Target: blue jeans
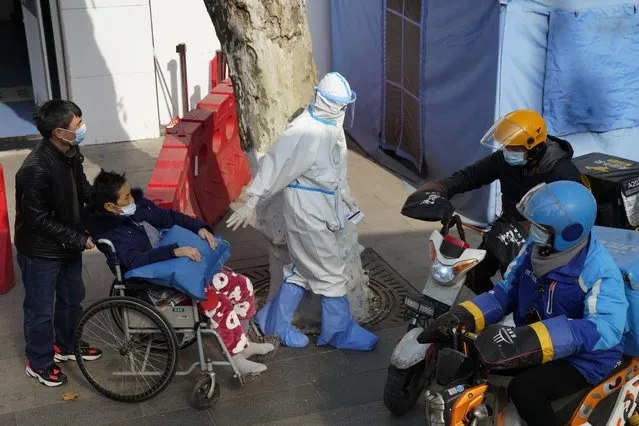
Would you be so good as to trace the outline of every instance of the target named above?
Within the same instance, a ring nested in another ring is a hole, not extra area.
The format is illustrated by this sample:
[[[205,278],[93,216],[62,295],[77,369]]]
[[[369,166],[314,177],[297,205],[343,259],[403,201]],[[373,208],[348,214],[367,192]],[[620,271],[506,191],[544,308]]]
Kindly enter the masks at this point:
[[[49,259],[26,256],[18,252],[17,257],[18,263],[22,273],[22,279],[25,289],[25,294],[23,306],[24,316],[24,334],[26,345],[26,356],[32,368],[46,368],[54,362],[54,354],[53,345],[57,344],[64,353],[73,352],[73,337],[75,327],[83,311],[82,302],[85,296],[85,289],[82,277],[82,255],[68,259]]]

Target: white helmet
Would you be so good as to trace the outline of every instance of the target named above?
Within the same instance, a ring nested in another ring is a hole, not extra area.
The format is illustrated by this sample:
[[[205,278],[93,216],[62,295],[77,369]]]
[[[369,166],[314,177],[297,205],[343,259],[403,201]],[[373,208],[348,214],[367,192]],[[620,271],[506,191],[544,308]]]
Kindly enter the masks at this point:
[[[352,91],[349,84],[343,76],[336,72],[331,72],[324,76],[316,87],[316,91],[325,99],[340,105],[346,105],[354,103],[356,99],[356,93]]]

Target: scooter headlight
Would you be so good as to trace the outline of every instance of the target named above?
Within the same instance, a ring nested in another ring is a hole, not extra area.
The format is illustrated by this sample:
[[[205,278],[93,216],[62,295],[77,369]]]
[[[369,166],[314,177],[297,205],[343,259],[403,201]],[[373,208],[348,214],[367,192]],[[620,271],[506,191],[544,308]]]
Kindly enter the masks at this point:
[[[453,266],[448,266],[444,265],[439,262],[435,262],[431,269],[431,273],[434,279],[439,282],[444,284],[449,283],[455,278],[455,271]]]

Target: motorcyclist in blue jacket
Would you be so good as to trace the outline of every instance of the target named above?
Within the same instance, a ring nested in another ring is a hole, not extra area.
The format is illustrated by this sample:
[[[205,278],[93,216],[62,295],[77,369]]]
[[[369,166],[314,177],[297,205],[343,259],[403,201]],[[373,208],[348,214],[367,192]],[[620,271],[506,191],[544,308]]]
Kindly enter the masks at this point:
[[[456,326],[478,333],[476,345],[481,361],[492,370],[509,370],[528,367],[517,371],[509,387],[509,395],[520,415],[531,426],[556,424],[557,420],[550,402],[596,384],[607,376],[621,358],[623,351],[623,336],[628,305],[621,273],[612,258],[591,232],[596,216],[596,201],[586,187],[571,181],[558,181],[533,187],[516,206],[522,215],[532,223],[529,240],[512,263],[495,289],[455,306],[447,313],[436,319],[417,339],[422,343],[445,340]],[[516,328],[495,324],[512,312]]]

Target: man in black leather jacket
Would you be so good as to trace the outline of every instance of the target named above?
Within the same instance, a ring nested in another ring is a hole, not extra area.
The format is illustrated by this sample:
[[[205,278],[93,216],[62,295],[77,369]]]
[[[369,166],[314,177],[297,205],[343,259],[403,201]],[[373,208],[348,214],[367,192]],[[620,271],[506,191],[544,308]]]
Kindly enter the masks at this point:
[[[66,377],[53,361],[75,360],[73,335],[75,326],[81,314],[85,290],[82,278],[82,250],[94,248],[94,243],[83,227],[82,213],[85,203],[90,201],[91,189],[83,170],[83,157],[77,145],[83,140],[86,130],[80,108],[72,102],[63,100],[52,100],[41,106],[34,114],[34,120],[43,138],[24,161],[16,175],[16,203],[15,242],[18,262],[21,269],[25,292],[23,307],[27,362],[26,371],[27,375],[48,386],[57,386],[66,382]],[[81,343],[82,355],[85,360],[92,360],[101,357],[101,351]]]
[[[517,204],[526,193],[538,184],[566,180],[582,183],[580,172],[572,162],[573,150],[567,141],[548,135],[544,118],[533,110],[516,110],[499,119],[482,139],[481,144],[498,150],[446,178],[426,183],[417,191],[426,192],[431,191],[442,197],[450,199],[455,195],[478,189],[499,179],[502,195],[502,214],[493,225],[491,231],[484,235],[482,248],[487,249],[486,258],[469,273],[467,284],[477,295],[492,288],[491,277],[501,268],[504,273],[505,268],[520,250],[527,237],[528,225],[516,208]]]

